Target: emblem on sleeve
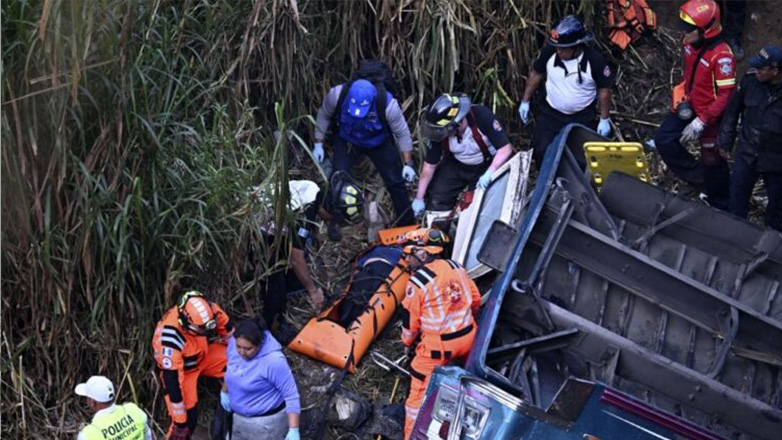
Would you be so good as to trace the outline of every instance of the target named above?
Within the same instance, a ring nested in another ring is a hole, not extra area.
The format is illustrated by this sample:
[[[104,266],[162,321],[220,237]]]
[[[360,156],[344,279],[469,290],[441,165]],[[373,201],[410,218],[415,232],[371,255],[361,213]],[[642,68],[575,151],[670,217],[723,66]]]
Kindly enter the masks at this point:
[[[607,65],[606,65],[603,71],[603,75],[606,77],[610,77],[611,75],[611,70],[609,66]]]
[[[502,131],[502,127],[498,120],[495,119],[493,122],[493,129],[496,131]]]

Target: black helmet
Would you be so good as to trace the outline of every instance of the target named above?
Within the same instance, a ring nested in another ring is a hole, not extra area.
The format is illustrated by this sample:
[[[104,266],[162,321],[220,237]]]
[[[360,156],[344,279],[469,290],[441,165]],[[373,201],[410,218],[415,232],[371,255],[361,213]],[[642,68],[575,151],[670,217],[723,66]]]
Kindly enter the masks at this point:
[[[434,102],[427,107],[420,119],[420,124],[423,136],[433,142],[438,142],[448,137],[467,115],[469,112],[472,104],[470,99],[467,95],[459,93],[453,94],[443,94],[437,97]]]
[[[332,174],[330,181],[334,207],[338,209],[343,219],[350,224],[355,224],[361,221],[363,216],[363,206],[364,202],[362,192],[360,188],[353,180],[348,173],[341,171],[337,171]]]
[[[582,21],[574,15],[568,15],[560,20],[555,27],[551,29],[548,40],[549,44],[555,47],[571,47],[586,43],[594,39],[593,35],[589,32],[587,32]]]

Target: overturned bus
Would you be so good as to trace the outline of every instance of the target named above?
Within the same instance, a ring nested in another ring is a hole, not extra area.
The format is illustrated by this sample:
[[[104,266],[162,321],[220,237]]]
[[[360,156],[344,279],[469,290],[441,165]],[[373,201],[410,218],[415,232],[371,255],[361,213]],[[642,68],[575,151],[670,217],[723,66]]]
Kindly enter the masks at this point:
[[[584,170],[583,142],[601,139],[597,134],[579,125],[567,126],[546,153],[535,187],[526,199],[519,221],[510,225],[494,222],[477,257],[500,272],[482,310],[476,342],[464,367],[441,367],[432,375],[411,439],[535,439],[558,440],[699,439],[782,440],[782,235],[698,203],[688,201],[624,174],[612,173],[596,194]]]

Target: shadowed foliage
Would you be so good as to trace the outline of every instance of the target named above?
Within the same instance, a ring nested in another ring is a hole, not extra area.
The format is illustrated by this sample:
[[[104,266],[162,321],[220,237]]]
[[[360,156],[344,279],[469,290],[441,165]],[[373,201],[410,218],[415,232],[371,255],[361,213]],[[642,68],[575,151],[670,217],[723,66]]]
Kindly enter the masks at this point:
[[[289,170],[322,181],[306,147],[311,138],[312,117],[328,88],[344,80],[362,57],[387,59],[402,87],[401,101],[412,129],[421,108],[436,94],[450,90],[468,91],[516,128],[515,109],[527,70],[551,22],[565,11],[577,11],[591,20],[591,2],[431,0],[314,1],[100,0],[2,1],[2,415],[3,438],[64,438],[73,436],[86,413],[71,391],[91,374],[104,374],[116,381],[121,399],[135,400],[157,417],[163,415],[161,391],[155,378],[150,343],[155,322],[174,301],[174,290],[183,277],[232,311],[247,312],[258,305],[255,280],[271,268],[256,266],[254,277],[245,277],[247,241],[261,211],[281,224],[288,220],[284,203]],[[261,183],[277,187],[271,206],[258,204],[247,189]],[[290,134],[275,142],[272,130]]]

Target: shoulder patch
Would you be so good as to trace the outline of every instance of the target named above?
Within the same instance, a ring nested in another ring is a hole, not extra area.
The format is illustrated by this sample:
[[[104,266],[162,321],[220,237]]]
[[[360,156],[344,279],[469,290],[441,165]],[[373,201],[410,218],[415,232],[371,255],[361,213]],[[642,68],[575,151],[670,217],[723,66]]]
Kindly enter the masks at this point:
[[[406,295],[407,297],[411,297],[414,296],[415,290],[412,286],[408,285],[406,289]]]
[[[164,357],[161,362],[162,367],[165,369],[171,369],[173,365],[173,364],[172,360],[168,357]]]
[[[611,75],[611,70],[609,66],[607,64],[603,70],[603,76],[606,77],[610,77]]]
[[[734,60],[732,58],[728,57],[724,57],[717,60],[718,63],[730,63]]]
[[[719,67],[722,74],[728,76],[726,75],[731,75],[733,71],[733,68],[730,62],[720,62]]]
[[[502,127],[500,123],[496,118],[493,122],[493,126],[494,130],[500,132],[502,131]]]

